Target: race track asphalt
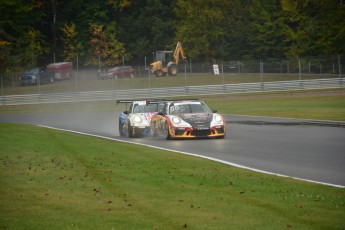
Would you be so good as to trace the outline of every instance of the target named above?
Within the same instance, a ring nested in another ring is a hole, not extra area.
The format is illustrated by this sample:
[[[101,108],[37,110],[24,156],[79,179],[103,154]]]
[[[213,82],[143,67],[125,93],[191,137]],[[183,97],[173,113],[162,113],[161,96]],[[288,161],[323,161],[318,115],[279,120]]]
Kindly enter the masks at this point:
[[[118,113],[102,112],[89,112],[87,113],[47,113],[25,114],[0,114],[0,122],[6,122],[23,123],[48,126],[63,129],[71,130],[145,144],[183,152],[192,153],[229,162],[251,168],[277,174],[334,185],[345,186],[345,128],[344,123],[276,118],[234,116],[226,115],[228,135],[223,139],[173,140],[168,141],[163,139],[118,137]]]

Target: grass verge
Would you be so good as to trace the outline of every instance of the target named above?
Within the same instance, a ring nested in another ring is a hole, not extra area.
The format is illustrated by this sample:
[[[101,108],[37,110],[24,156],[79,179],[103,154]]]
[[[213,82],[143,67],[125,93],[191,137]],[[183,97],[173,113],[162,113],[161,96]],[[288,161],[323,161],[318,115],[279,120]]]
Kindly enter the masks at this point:
[[[261,94],[251,94],[238,96],[236,95],[229,95],[221,97],[210,97],[204,99],[211,108],[218,108],[219,112],[226,114],[248,115],[255,116],[285,117],[290,118],[312,119],[323,120],[345,121],[345,90],[321,90],[319,91],[297,91]]]
[[[0,195],[0,229],[230,229],[343,229],[345,225],[345,189],[336,188],[262,174],[236,168],[203,159],[140,146],[89,137],[27,125],[8,124],[0,123]]]

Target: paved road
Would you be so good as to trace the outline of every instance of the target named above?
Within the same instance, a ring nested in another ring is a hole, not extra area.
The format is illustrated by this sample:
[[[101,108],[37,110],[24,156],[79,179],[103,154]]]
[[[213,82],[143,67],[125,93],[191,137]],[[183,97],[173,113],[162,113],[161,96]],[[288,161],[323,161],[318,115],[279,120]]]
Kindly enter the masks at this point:
[[[95,134],[115,138],[128,140],[174,150],[193,153],[265,171],[303,179],[338,185],[345,186],[345,132],[344,123],[330,123],[326,125],[322,123],[302,120],[286,119],[277,119],[258,117],[227,116],[228,124],[228,132],[226,138],[211,140],[174,140],[170,141],[147,138],[123,138],[118,136],[118,114],[112,113],[56,113],[54,114],[18,114],[12,115],[0,114],[0,122],[9,122],[37,124]]]

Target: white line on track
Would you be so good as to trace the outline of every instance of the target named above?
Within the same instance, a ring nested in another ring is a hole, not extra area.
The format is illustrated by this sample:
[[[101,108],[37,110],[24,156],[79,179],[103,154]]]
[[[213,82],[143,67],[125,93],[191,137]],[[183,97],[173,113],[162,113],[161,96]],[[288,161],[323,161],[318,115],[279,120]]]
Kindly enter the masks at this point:
[[[230,162],[214,158],[196,154],[164,148],[146,144],[129,141],[113,138],[98,135],[71,130],[64,129],[47,126],[41,125],[37,125],[40,127],[69,132],[88,136],[100,138],[115,141],[134,144],[152,148],[168,151],[182,154],[206,159],[218,162],[235,167],[249,170],[261,173],[278,176],[281,177],[290,178],[303,181],[319,184],[335,187],[340,188],[345,188],[345,186],[322,182],[311,180],[295,177],[288,176],[281,174],[274,173],[249,167]]]

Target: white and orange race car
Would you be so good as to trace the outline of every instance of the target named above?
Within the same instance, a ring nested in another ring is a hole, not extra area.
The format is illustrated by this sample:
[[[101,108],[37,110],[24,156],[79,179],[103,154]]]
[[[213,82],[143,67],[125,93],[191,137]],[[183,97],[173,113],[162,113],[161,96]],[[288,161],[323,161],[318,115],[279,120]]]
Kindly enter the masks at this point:
[[[150,136],[150,123],[152,116],[162,109],[164,103],[160,101],[150,100],[117,100],[116,102],[117,104],[121,103],[125,103],[127,109],[127,105],[130,104],[130,107],[120,114],[119,119],[119,132],[120,136],[136,137],[145,136]]]
[[[218,111],[213,111],[203,102],[199,100],[174,100],[172,101],[165,101],[163,109],[152,117],[151,120],[150,131],[152,136],[157,137],[162,136],[166,139],[174,139],[181,138],[179,139],[198,138],[224,138],[226,134],[225,122],[222,116],[216,113]]]

